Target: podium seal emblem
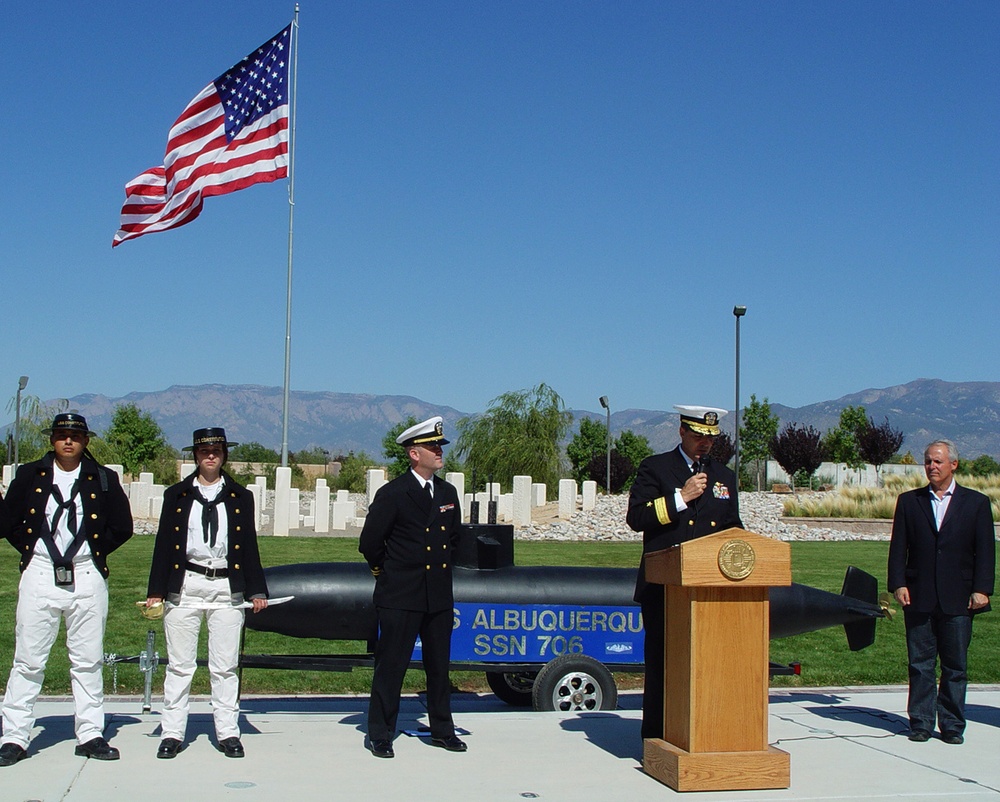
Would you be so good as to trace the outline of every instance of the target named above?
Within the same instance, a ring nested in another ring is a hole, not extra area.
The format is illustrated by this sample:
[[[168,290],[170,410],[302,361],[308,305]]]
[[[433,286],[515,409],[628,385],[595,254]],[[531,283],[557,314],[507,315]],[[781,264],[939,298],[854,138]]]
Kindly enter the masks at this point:
[[[755,553],[752,547],[747,541],[739,539],[732,539],[724,543],[721,547],[718,554],[718,563],[721,571],[728,579],[739,580],[748,577],[753,571],[755,564]]]

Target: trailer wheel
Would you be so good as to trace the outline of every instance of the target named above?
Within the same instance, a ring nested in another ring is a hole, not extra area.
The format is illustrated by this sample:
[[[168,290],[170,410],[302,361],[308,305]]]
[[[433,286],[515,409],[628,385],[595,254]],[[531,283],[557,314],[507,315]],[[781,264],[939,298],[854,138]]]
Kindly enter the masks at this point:
[[[499,699],[509,705],[517,707],[526,707],[532,705],[532,691],[537,672],[494,672],[486,672],[486,679],[490,688]]]
[[[566,654],[553,659],[542,668],[535,679],[532,691],[533,708],[538,711],[586,711],[615,709],[617,705],[617,689],[613,676],[602,663],[591,657],[581,654]]]

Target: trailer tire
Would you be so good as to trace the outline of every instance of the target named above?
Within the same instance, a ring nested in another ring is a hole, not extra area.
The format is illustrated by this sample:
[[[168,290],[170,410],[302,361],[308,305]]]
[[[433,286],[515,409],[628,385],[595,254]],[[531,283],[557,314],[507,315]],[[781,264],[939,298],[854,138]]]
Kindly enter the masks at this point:
[[[485,674],[487,682],[494,695],[507,704],[516,707],[530,707],[533,703],[532,692],[537,672],[498,672],[490,671]]]
[[[532,691],[533,708],[537,711],[577,711],[614,710],[617,705],[617,689],[613,676],[603,664],[594,658],[581,654],[566,654],[553,659],[544,666],[536,676]]]

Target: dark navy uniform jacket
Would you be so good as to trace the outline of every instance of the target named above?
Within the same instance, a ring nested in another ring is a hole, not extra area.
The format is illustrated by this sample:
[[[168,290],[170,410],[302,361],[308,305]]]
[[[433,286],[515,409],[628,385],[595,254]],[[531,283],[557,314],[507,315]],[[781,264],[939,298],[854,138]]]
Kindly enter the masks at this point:
[[[267,597],[267,586],[260,558],[254,521],[254,498],[251,492],[222,471],[225,487],[220,491],[228,520],[227,543],[228,547],[226,556],[229,586],[232,593],[242,593],[246,598]],[[193,504],[195,473],[165,491],[150,573],[147,595],[166,598],[169,593],[181,593],[186,569],[187,535],[189,515]]]
[[[0,494],[0,538],[6,539],[10,536],[11,526],[10,514],[9,512],[2,494]]]
[[[78,488],[82,499],[83,519],[78,525],[84,529],[94,564],[106,579],[108,575],[107,556],[127,541],[133,535],[133,523],[128,499],[115,472],[98,465],[94,460],[84,456],[81,462]],[[49,452],[42,459],[20,466],[9,488],[6,501],[12,525],[7,539],[20,553],[20,571],[24,571],[32,559],[37,541],[49,532],[49,523],[45,510],[53,484],[53,470],[54,452]]]
[[[677,512],[674,491],[682,487],[692,474],[679,448],[672,451],[651,456],[642,461],[631,489],[626,520],[631,529],[643,532],[643,554],[662,550],[686,541],[733,527],[743,528],[738,509],[738,490],[735,473],[716,461],[709,461],[704,469],[707,476],[707,486],[702,496],[688,504],[685,510]],[[635,597],[638,602],[647,585],[645,578],[645,559],[639,567]]]
[[[378,490],[370,506],[360,538],[359,549],[377,577],[373,599],[376,607],[433,612],[453,607],[452,582],[453,552],[457,544],[461,513],[457,489],[435,475],[433,500],[411,471],[404,473]]]

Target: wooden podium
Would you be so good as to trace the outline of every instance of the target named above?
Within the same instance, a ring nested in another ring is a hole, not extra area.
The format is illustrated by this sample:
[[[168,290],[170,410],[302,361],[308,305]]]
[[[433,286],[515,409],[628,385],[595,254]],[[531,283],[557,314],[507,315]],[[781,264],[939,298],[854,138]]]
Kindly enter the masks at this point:
[[[737,790],[787,788],[790,784],[790,755],[768,745],[769,621],[768,587],[791,584],[789,544],[733,528],[646,555],[646,580],[665,586],[664,736],[644,739],[643,770],[678,791]]]

